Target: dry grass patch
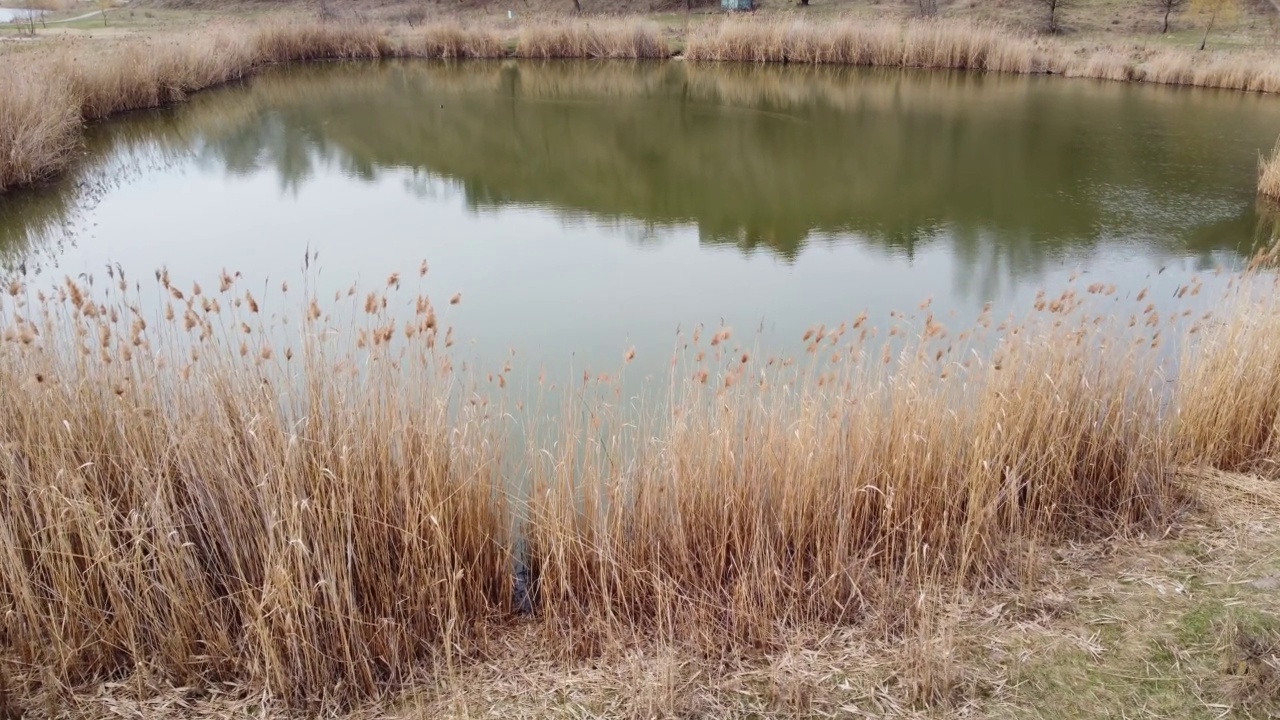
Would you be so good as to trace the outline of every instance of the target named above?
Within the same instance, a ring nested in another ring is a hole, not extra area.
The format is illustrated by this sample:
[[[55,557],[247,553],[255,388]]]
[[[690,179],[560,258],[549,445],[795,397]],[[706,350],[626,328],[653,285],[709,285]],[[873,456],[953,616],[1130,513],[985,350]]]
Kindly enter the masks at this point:
[[[506,43],[502,34],[495,30],[482,28],[470,28],[457,24],[446,24],[435,26],[430,26],[418,35],[407,38],[404,42],[403,53],[410,56],[447,59],[476,58],[499,58],[506,57],[508,53]]]
[[[1259,170],[1258,191],[1260,195],[1273,201],[1280,201],[1280,140],[1269,156],[1259,158]]]
[[[518,57],[544,59],[577,58],[656,59],[669,57],[671,53],[667,43],[656,26],[641,20],[629,19],[625,20],[596,20],[588,23],[574,22],[551,22],[535,23],[522,27],[519,33],[515,52]]]
[[[916,22],[904,24],[884,21],[862,22],[843,21],[820,25],[804,21],[764,21],[739,19],[705,24],[694,30],[689,37],[686,56],[694,60],[719,61],[823,63],[886,67],[910,67],[1028,72],[1041,71],[1045,65],[1032,42],[1012,30],[964,23]]]
[[[257,32],[253,40],[256,62],[281,63],[337,59],[378,59],[392,54],[392,45],[382,29],[367,25],[314,23],[301,25],[280,23],[271,25]]]
[[[1118,81],[1125,81],[1137,79],[1138,71],[1130,57],[1124,53],[1112,51],[1099,51],[1080,57],[1073,57],[1063,65],[1061,72],[1068,77],[1088,78]]]

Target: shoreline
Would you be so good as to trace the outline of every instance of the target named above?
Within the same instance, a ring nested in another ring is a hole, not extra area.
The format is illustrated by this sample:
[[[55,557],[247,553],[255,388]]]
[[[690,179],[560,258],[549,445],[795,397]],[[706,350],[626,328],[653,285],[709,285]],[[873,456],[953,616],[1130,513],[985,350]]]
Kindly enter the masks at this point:
[[[1280,60],[1251,51],[1203,52],[1133,46],[1126,50],[1107,45],[1077,47],[1053,38],[1037,38],[994,26],[947,20],[840,22],[820,26],[807,22],[731,18],[699,25],[673,43],[654,22],[635,18],[539,22],[512,30],[479,24],[465,27],[455,23],[409,28],[337,23],[275,24],[247,32],[243,26],[223,26],[206,33],[180,33],[112,42],[39,41],[24,65],[0,70],[0,152],[0,194],[53,179],[75,160],[86,124],[132,110],[156,108],[184,102],[190,94],[251,77],[269,66],[331,60],[432,59],[641,59],[957,70],[1132,82],[1273,94],[1280,92]]]

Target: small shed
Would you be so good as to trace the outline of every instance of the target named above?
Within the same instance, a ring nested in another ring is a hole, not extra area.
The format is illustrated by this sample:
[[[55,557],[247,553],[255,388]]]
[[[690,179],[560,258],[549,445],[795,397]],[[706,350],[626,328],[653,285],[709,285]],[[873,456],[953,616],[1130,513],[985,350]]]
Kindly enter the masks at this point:
[[[729,11],[752,11],[754,8],[753,4],[754,0],[721,0],[722,9]]]

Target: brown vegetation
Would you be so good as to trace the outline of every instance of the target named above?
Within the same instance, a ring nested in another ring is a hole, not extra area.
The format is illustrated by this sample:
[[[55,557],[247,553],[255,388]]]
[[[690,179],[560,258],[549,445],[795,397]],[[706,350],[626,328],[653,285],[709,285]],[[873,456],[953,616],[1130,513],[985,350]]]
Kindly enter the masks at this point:
[[[1227,321],[1211,325],[1198,337],[1197,352],[1191,354],[1180,372],[1177,439],[1179,458],[1184,465],[1201,465],[1228,470],[1255,470],[1280,458],[1280,377],[1272,363],[1280,351],[1280,314],[1272,288],[1246,282],[1239,284],[1233,295],[1219,310]]]
[[[1259,175],[1258,188],[1259,194],[1271,202],[1280,201],[1280,140],[1269,157],[1259,157]]]
[[[1034,38],[1007,27],[929,20],[902,24],[886,22],[812,24],[806,21],[765,21],[735,19],[699,26],[689,37],[686,56],[694,60],[760,62],[827,63],[874,66],[972,70],[1017,73],[1048,73],[1083,78],[1132,81],[1273,93],[1280,91],[1280,64],[1268,53],[1242,52],[1208,55],[1183,49],[1098,45],[1078,46],[1048,38]]]
[[[526,25],[520,31],[515,51],[517,57],[545,59],[578,58],[655,59],[668,57],[671,50],[652,24],[638,20],[597,21],[589,22],[551,22]]]
[[[486,381],[454,371],[440,309],[396,274],[384,286],[329,306],[310,296],[254,296],[231,274],[182,288],[158,272],[159,308],[117,269],[101,284],[67,281],[51,293],[12,283],[0,312],[0,615],[10,666],[19,668],[21,698],[127,676],[138,690],[231,683],[297,704],[350,702],[407,681],[423,665],[444,673],[503,650],[502,636],[527,612],[550,654],[580,658],[637,637],[666,637],[716,655],[774,646],[781,630],[813,624],[874,626],[896,636],[926,621],[920,595],[977,586],[1016,584],[1029,553],[1043,544],[1165,526],[1180,498],[1172,473],[1176,462],[1245,468],[1275,458],[1280,395],[1269,373],[1280,360],[1274,312],[1228,311],[1219,323],[1194,325],[1175,394],[1169,395],[1159,347],[1174,322],[1147,308],[1130,322],[1089,314],[1090,298],[1115,292],[1100,285],[1040,300],[1022,324],[981,322],[959,335],[926,312],[878,337],[863,318],[805,333],[807,362],[751,356],[725,327],[686,336],[670,404],[654,414],[616,405],[614,380],[592,378],[572,391],[554,422],[520,414],[501,374]],[[1237,292],[1271,310],[1271,281],[1245,278]],[[527,420],[528,449],[511,441],[511,414]]]
[[[79,141],[80,118],[75,97],[67,86],[60,83],[46,83],[31,75],[0,72],[0,125],[0,192],[16,186],[32,183],[65,166]]]
[[[482,59],[507,57],[508,52],[505,40],[501,33],[493,29],[476,27],[465,27],[459,24],[449,23],[426,27],[421,33],[405,40],[403,54],[416,57],[451,59]]]

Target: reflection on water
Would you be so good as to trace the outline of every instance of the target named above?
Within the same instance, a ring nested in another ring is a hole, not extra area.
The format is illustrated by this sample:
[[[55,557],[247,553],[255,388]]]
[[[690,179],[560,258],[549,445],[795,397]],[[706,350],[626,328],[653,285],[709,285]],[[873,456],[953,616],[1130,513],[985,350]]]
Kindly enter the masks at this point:
[[[107,123],[92,130],[82,166],[54,187],[0,199],[0,259],[7,266],[79,272],[113,260],[144,271],[163,265],[197,274],[225,266],[271,278],[295,273],[304,248],[323,248],[332,287],[431,260],[439,294],[462,290],[481,298],[466,327],[494,352],[522,343],[590,356],[638,341],[665,342],[677,326],[731,319],[790,332],[815,321],[889,309],[933,295],[946,307],[973,310],[988,301],[1012,302],[1078,268],[1135,288],[1163,264],[1191,270],[1235,262],[1270,230],[1253,206],[1256,153],[1271,146],[1280,123],[1280,101],[1261,96],[1055,79],[853,69],[646,64],[414,63],[311,66],[269,73],[247,84],[197,96],[189,105]]]

